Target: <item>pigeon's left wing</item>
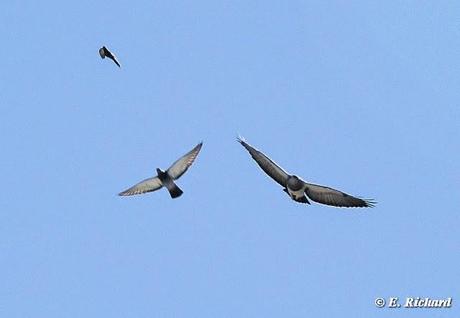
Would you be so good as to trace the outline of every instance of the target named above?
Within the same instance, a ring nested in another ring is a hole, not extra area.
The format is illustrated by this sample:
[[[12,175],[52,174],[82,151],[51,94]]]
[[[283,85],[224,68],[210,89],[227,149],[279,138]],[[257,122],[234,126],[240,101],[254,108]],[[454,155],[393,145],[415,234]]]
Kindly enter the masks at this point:
[[[167,172],[169,176],[175,180],[182,176],[192,164],[198,155],[202,147],[203,143],[201,142],[190,151],[175,162],[171,165],[166,172]]]
[[[247,143],[241,138],[237,138],[238,142],[249,152],[251,156],[257,163],[262,169],[265,172],[273,179],[282,186],[285,187],[289,176],[284,170],[264,154]]]
[[[151,192],[159,189],[163,186],[162,183],[158,177],[152,177],[154,178],[149,178],[142,181],[138,183],[126,190],[118,194],[121,196],[127,196],[131,195],[142,194],[147,192]]]
[[[316,202],[332,206],[341,207],[373,207],[377,203],[372,200],[367,200],[351,196],[345,193],[328,187],[312,184],[306,183],[305,194],[312,200]]]

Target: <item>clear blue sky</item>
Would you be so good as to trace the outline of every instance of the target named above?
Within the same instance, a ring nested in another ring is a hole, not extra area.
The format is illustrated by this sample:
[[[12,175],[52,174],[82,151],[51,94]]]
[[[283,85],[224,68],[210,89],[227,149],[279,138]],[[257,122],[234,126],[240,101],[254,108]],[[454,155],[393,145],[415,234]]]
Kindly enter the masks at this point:
[[[0,90],[1,197],[0,202],[0,317],[25,317],[460,317],[459,164],[460,134],[460,5],[458,1],[143,1],[4,1],[0,2],[1,69]],[[331,186],[355,195],[376,199],[379,203],[375,209],[340,209],[317,205],[306,206],[295,203],[259,169],[235,139],[237,134],[307,181]],[[178,183],[185,193],[175,201],[164,190],[142,196],[125,198],[115,195],[132,184],[154,174],[156,167],[164,168],[203,139],[204,146],[194,165]],[[375,297],[454,297],[453,309],[379,309],[374,306]],[[97,50],[104,44],[118,56],[123,68],[100,58]]]

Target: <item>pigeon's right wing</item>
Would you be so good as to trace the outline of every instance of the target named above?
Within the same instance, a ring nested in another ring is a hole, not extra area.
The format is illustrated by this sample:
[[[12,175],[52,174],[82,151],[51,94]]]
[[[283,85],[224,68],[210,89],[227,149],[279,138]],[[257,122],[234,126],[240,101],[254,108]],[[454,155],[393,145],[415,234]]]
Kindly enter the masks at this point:
[[[169,176],[175,180],[182,176],[188,169],[192,164],[198,155],[202,147],[203,143],[201,142],[190,151],[175,162],[171,165],[166,172],[167,172]]]
[[[249,152],[252,157],[262,169],[265,172],[273,179],[282,186],[285,187],[289,176],[285,171],[269,158],[264,154],[260,151],[254,148],[242,139],[238,137],[238,142]]]
[[[140,182],[128,189],[118,194],[121,196],[128,196],[132,195],[141,194],[154,191],[159,189],[163,186],[159,178],[158,177],[154,177],[152,178],[146,179]]]

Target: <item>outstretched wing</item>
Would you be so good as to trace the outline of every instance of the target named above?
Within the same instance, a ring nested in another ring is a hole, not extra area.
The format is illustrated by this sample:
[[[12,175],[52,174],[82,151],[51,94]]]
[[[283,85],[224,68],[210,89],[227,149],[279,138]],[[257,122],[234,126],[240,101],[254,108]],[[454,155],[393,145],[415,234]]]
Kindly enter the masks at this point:
[[[376,202],[372,200],[367,200],[351,196],[345,193],[328,187],[312,184],[306,183],[305,194],[312,200],[316,202],[337,207],[374,207]]]
[[[202,147],[203,143],[201,142],[190,151],[175,162],[170,166],[166,172],[167,172],[169,176],[175,180],[181,177],[188,169],[192,164],[198,155]]]
[[[264,154],[247,143],[241,138],[237,138],[238,142],[249,152],[252,157],[262,169],[266,173],[273,179],[282,186],[285,187],[289,176],[285,171],[269,158]]]
[[[141,194],[154,191],[159,189],[163,186],[159,178],[157,177],[152,177],[154,178],[149,178],[142,181],[136,184],[130,188],[118,194],[121,196],[127,196]]]

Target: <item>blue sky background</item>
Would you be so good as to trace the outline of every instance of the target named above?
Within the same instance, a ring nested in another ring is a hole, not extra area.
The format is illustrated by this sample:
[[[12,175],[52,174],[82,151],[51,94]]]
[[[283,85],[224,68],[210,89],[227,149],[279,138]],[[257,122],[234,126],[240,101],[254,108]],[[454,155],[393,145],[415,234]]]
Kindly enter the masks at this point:
[[[460,119],[460,3],[456,1],[219,1],[4,1],[0,2],[1,67],[0,90],[1,197],[0,202],[0,317],[460,317],[459,173]],[[305,206],[293,202],[261,171],[235,139],[238,133],[290,171],[312,182],[331,186],[355,195],[377,199],[375,209],[340,209],[318,205]],[[115,194],[154,173],[156,167],[164,168],[203,139],[204,146],[192,169],[178,182],[185,194],[175,201],[164,191],[123,199]],[[375,297],[454,297],[452,309],[379,309],[374,306]],[[97,50],[104,44],[118,56],[123,68],[99,57]]]

